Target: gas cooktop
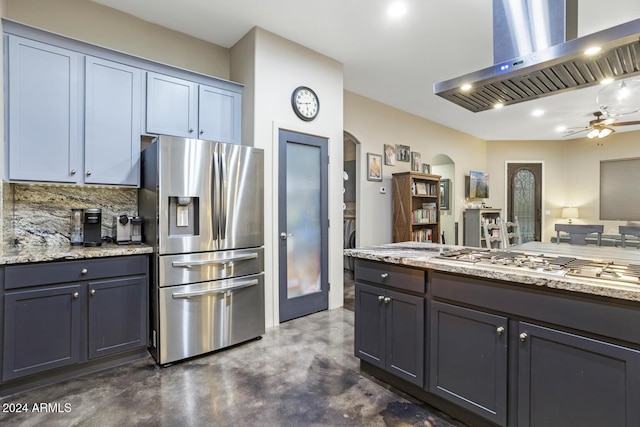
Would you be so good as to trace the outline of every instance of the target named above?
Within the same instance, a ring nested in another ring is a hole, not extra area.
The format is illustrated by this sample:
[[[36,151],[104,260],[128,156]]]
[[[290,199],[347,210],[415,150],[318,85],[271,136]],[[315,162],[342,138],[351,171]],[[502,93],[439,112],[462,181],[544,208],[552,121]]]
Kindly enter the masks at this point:
[[[530,271],[557,276],[584,278],[616,283],[640,284],[640,265],[626,264],[610,261],[581,259],[573,257],[505,251],[491,251],[487,249],[466,249],[446,251],[438,256],[443,259],[451,260],[487,266],[494,266],[501,269],[506,268],[510,270]]]

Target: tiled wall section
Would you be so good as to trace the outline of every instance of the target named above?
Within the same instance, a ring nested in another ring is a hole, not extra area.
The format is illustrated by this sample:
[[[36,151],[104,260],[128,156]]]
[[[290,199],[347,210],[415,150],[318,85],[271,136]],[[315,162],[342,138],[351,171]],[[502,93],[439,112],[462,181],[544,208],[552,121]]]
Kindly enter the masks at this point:
[[[111,226],[114,216],[122,214],[133,215],[137,214],[137,189],[101,187],[23,184],[13,184],[3,183],[3,233],[5,250],[15,246],[61,246],[70,244],[70,214],[72,208],[102,208],[102,236],[111,236]]]

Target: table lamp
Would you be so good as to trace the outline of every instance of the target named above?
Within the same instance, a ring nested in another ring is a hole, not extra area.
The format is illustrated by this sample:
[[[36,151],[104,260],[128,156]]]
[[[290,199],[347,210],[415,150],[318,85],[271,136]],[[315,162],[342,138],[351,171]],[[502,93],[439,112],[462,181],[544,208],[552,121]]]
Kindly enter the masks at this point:
[[[568,223],[570,224],[572,223],[572,219],[576,219],[580,217],[579,216],[578,208],[574,207],[564,207],[566,208],[562,208],[562,218],[564,218],[568,219]]]

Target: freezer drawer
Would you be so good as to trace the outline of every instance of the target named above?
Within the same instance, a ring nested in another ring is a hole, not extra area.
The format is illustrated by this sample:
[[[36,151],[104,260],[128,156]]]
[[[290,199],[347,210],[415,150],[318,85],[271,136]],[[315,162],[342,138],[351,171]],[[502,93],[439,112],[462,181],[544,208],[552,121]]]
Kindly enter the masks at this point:
[[[159,306],[160,321],[157,336],[158,356],[157,363],[164,364],[216,350],[258,337],[265,333],[264,276],[261,274],[234,279],[180,286],[159,288]]]
[[[210,281],[259,273],[264,271],[264,252],[263,248],[248,249],[227,251],[158,256],[159,274],[158,287],[164,287]]]

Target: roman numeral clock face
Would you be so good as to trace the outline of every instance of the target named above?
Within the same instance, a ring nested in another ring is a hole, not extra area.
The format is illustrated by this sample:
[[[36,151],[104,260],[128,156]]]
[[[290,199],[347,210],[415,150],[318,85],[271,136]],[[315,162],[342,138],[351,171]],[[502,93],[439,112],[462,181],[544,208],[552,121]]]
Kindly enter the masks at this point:
[[[311,121],[317,117],[319,110],[319,101],[317,96],[313,90],[307,87],[300,86],[294,90],[292,96],[292,107],[299,118],[306,121]]]

